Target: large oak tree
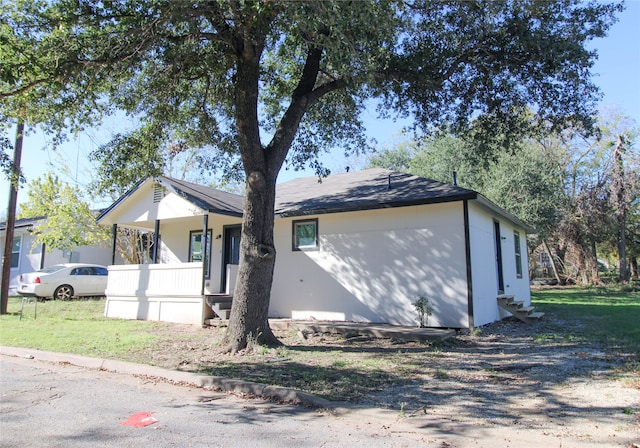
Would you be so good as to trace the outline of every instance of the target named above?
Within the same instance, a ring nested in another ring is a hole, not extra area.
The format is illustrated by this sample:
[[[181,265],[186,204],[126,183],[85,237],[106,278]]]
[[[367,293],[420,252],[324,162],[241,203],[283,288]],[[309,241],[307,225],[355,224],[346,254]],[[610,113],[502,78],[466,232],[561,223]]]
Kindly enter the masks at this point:
[[[497,139],[505,142],[535,126],[561,127],[567,123],[589,125],[598,91],[591,81],[590,71],[596,55],[585,47],[590,39],[604,36],[620,6],[574,0],[545,1],[527,0],[395,1],[263,0],[117,0],[3,0],[0,16],[0,53],[4,56],[0,74],[3,118],[45,124],[51,129],[80,129],[119,109],[141,119],[145,131],[155,140],[201,148],[210,166],[222,170],[239,169],[247,181],[239,276],[227,336],[230,351],[242,349],[251,334],[261,343],[275,343],[267,318],[275,255],[273,233],[275,186],[278,174],[285,163],[295,168],[309,163],[323,174],[318,158],[322,151],[338,147],[346,151],[359,150],[364,143],[361,113],[371,99],[378,99],[380,115],[414,116],[417,125],[430,132],[445,125],[453,132],[466,131],[472,119],[478,142]],[[521,121],[521,112],[530,107],[537,113],[535,120]]]

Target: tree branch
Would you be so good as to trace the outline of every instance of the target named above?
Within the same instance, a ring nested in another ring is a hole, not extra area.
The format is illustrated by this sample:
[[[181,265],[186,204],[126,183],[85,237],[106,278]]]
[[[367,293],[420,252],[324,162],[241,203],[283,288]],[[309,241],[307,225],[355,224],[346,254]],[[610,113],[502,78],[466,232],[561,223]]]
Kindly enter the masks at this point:
[[[25,92],[30,89],[35,87],[40,84],[50,81],[50,78],[42,78],[33,81],[15,90],[0,93],[0,99],[5,98],[9,98],[13,96],[19,95]]]
[[[288,151],[298,130],[302,118],[310,106],[326,94],[346,86],[346,82],[342,80],[336,80],[322,85],[316,88],[317,77],[321,70],[320,65],[324,49],[314,46],[309,49],[301,77],[292,94],[291,103],[283,116],[277,129],[270,143],[266,148],[269,154],[270,171],[277,173],[285,159]]]

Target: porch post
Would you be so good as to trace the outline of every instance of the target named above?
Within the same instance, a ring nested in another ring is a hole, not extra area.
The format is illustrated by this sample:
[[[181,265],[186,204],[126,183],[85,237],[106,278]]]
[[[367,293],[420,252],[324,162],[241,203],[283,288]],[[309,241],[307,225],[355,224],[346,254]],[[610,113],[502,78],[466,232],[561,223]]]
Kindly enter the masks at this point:
[[[153,245],[152,258],[152,262],[153,264],[157,263],[158,253],[159,230],[160,228],[160,220],[156,219],[158,220],[155,220],[154,230]]]
[[[46,251],[46,245],[47,244],[43,243],[41,245],[41,252],[39,269],[43,269],[44,267]]]
[[[473,293],[472,274],[471,257],[470,236],[469,213],[468,200],[463,200],[463,213],[464,227],[465,249],[466,269],[467,285],[467,299],[468,327],[470,331],[474,328],[474,312]]]
[[[203,257],[202,264],[202,272],[201,295],[205,296],[204,295],[205,291],[205,285],[207,266],[209,255],[207,251],[208,244],[210,243],[208,240],[208,213],[203,216],[203,229],[201,241],[202,247]]]
[[[113,224],[112,229],[112,256],[111,265],[115,265],[116,248],[117,242],[117,224]]]

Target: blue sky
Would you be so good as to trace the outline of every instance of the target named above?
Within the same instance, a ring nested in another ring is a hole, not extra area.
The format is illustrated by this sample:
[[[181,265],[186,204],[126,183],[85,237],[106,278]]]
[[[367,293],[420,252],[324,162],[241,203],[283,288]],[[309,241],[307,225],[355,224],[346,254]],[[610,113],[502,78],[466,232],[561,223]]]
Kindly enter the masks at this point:
[[[597,49],[599,57],[593,70],[595,74],[594,81],[600,88],[604,95],[601,106],[618,110],[632,118],[640,125],[640,0],[626,0],[626,10],[619,16],[619,20],[611,29],[607,37],[592,42],[591,47]],[[120,131],[115,123],[107,123],[101,132],[91,131],[66,144],[55,151],[47,148],[47,139],[40,134],[33,134],[26,137],[23,144],[22,167],[28,182],[51,170],[59,172],[61,178],[72,184],[76,184],[82,188],[90,181],[92,168],[87,158],[88,154],[99,145],[105,143],[108,134]],[[391,144],[402,128],[402,123],[395,123],[390,120],[377,120],[375,110],[369,110],[365,114],[368,136],[378,141],[379,145]],[[339,150],[324,157],[325,165],[335,172],[342,172],[345,165],[363,163],[363,160],[355,160],[345,161]],[[3,178],[0,182],[0,216],[6,216],[9,192],[8,182]],[[296,172],[283,170],[279,177],[279,181],[314,174],[310,172]],[[27,188],[20,188],[18,195],[18,203],[27,201]],[[67,172],[63,173],[62,166]]]

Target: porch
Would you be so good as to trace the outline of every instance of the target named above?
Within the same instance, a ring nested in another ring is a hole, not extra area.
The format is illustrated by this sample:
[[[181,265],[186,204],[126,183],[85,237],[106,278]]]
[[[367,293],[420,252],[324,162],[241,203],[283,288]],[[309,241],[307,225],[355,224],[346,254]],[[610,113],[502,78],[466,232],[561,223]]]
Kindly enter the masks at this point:
[[[105,316],[113,318],[160,321],[202,325],[208,319],[216,317],[213,309],[207,302],[207,297],[223,295],[230,298],[233,293],[237,271],[237,265],[227,265],[226,280],[226,292],[222,294],[209,290],[209,283],[204,280],[203,262],[124,265],[113,265],[108,267],[109,271],[106,294]]]

